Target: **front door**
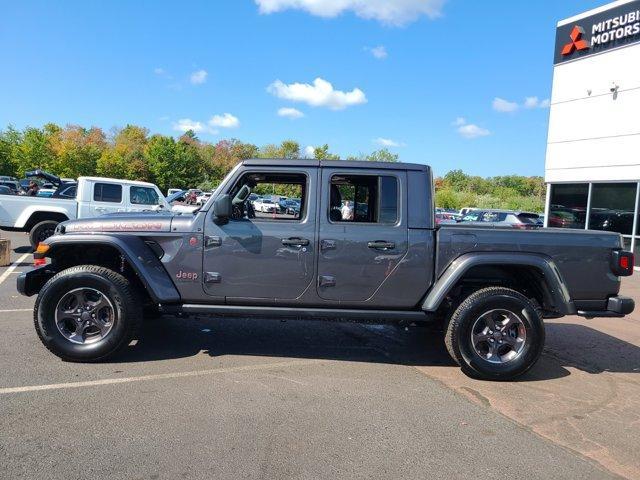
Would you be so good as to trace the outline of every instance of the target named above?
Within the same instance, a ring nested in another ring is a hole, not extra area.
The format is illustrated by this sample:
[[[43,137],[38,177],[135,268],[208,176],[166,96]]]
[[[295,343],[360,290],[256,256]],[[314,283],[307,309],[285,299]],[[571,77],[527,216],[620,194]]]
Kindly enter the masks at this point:
[[[239,169],[221,193],[228,193],[233,199],[244,184],[250,187],[252,194],[248,201],[233,204],[234,216],[226,224],[216,225],[212,211],[208,212],[205,227],[205,246],[203,262],[203,279],[205,291],[212,296],[226,297],[226,302],[231,304],[250,303],[255,299],[264,302],[292,301],[301,297],[306,290],[313,287],[315,276],[314,258],[317,240],[315,214],[318,169],[310,168],[283,169],[274,167],[270,169],[255,169],[247,167]],[[267,199],[277,207],[266,212],[254,209],[253,204]],[[279,202],[281,197],[286,197],[289,203]]]
[[[320,297],[326,300],[345,302],[362,302],[374,299],[376,292],[397,267],[408,250],[408,237],[406,211],[405,172],[385,169],[367,171],[323,168],[321,183],[322,192],[319,218],[320,228],[317,293]]]

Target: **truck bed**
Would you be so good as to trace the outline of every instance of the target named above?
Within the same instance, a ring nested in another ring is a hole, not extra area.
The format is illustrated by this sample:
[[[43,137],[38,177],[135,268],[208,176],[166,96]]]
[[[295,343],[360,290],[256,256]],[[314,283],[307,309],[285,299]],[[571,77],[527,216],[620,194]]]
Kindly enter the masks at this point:
[[[515,252],[541,255],[552,259],[570,291],[574,300],[604,300],[607,296],[618,294],[620,286],[620,279],[612,274],[610,266],[612,250],[623,248],[622,237],[619,233],[571,229],[547,228],[524,230],[509,228],[500,228],[460,224],[462,225],[442,225],[437,232],[436,278],[440,277],[446,268],[457,258],[464,254],[478,252]],[[598,283],[592,280],[599,279]]]
[[[75,219],[77,215],[77,203],[75,199],[50,198],[46,197],[11,195],[0,195],[0,228],[23,228],[28,219],[31,217],[32,213],[40,211],[53,212],[64,214],[68,219]]]

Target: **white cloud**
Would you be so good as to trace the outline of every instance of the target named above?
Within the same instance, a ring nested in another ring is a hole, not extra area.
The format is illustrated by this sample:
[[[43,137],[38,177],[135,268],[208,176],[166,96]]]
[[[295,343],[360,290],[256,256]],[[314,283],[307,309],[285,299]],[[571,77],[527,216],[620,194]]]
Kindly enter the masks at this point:
[[[154,69],[154,73],[157,75],[164,75],[166,73],[164,69],[159,67],[158,67]]]
[[[521,105],[516,102],[512,102],[499,97],[494,98],[492,104],[493,110],[504,113],[509,113],[514,112],[522,108],[527,109],[548,108],[550,104],[549,99],[540,100],[537,96],[530,96],[525,98]]]
[[[523,106],[528,109],[543,108],[548,108],[550,104],[550,99],[539,100],[537,96],[533,96],[531,97],[526,97]]]
[[[205,83],[208,75],[208,72],[202,69],[191,73],[190,78],[190,82],[195,85],[197,85]]]
[[[513,112],[517,110],[520,106],[515,102],[511,102],[501,98],[497,97],[493,99],[492,105],[493,109],[499,112]]]
[[[189,130],[191,130],[196,133],[200,133],[206,130],[205,125],[200,122],[196,121],[187,118],[185,119],[180,119],[176,122],[173,123],[173,129],[177,131],[186,132]]]
[[[478,126],[474,124],[468,124],[463,117],[459,117],[451,124],[457,128],[457,132],[463,137],[468,139],[472,139],[487,136],[491,134],[489,130]]]
[[[367,47],[367,49],[371,54],[371,55],[377,59],[383,59],[387,58],[388,54],[387,50],[385,49],[387,48],[382,45],[381,45],[371,48]]]
[[[285,107],[278,109],[277,114],[282,117],[286,117],[292,119],[296,119],[301,118],[305,116],[304,113],[297,109],[289,107]]]
[[[433,19],[440,16],[445,0],[255,0],[261,14],[270,14],[290,9],[303,10],[313,15],[328,18],[335,17],[348,11],[364,19],[373,19],[387,25],[396,26],[401,26],[414,21],[423,16]]]
[[[334,90],[333,85],[329,82],[321,78],[316,78],[312,84],[294,83],[290,84],[286,84],[278,79],[267,87],[268,92],[277,97],[288,100],[298,102],[303,102],[315,107],[325,107],[335,110],[340,110],[350,106],[366,103],[367,99],[363,91],[358,88],[355,88],[349,92]]]
[[[306,146],[304,150],[304,154],[306,158],[313,158],[315,154],[315,147],[313,146]]]
[[[225,113],[222,115],[216,115],[212,116],[208,123],[211,127],[232,128],[237,128],[240,124],[239,119],[233,115],[229,113]]]
[[[386,147],[402,147],[406,145],[406,144],[391,139],[379,137],[375,139],[374,138],[373,142],[381,146]]]

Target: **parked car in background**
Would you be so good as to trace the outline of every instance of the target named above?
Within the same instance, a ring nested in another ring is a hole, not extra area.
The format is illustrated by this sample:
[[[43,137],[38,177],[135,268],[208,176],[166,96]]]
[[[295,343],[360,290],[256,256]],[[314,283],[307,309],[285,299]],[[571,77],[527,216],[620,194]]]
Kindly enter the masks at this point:
[[[186,203],[186,201],[188,190],[178,190],[165,198],[170,207],[171,212],[178,213],[192,213],[199,207],[196,205],[190,205]]]
[[[0,195],[15,195],[15,193],[13,190],[6,186],[2,185],[0,185]]]
[[[480,222],[491,223],[498,226],[507,226],[515,228],[532,228],[540,226],[539,219],[539,214],[530,212],[515,211],[494,209],[483,209],[469,212],[463,219],[464,222]]]
[[[52,198],[60,198],[75,199],[77,192],[77,181],[72,181],[65,184],[61,186],[53,193]]]
[[[71,219],[93,217],[108,213],[163,210],[169,210],[169,206],[159,189],[151,183],[95,177],[79,177],[77,186],[78,194],[73,199],[32,196],[6,196],[0,199],[0,229],[5,230],[29,232],[30,244],[35,248],[38,243],[52,235],[59,223]]]
[[[37,193],[36,196],[38,197],[51,198],[55,192],[55,189],[47,188],[40,188]]]
[[[262,198],[253,202],[253,206],[255,211],[265,213],[276,213],[277,209],[276,203],[272,199]]]
[[[457,219],[456,215],[442,211],[443,212],[439,212],[435,213],[435,218],[436,224],[453,224],[457,223]]]
[[[196,197],[196,205],[200,206],[205,204],[212,194],[212,192],[202,192],[201,194]]]
[[[600,209],[592,208],[589,220],[589,229],[619,232],[632,232],[634,216],[634,212],[632,211],[609,209]]]
[[[461,209],[460,210],[458,213],[461,219],[473,211],[478,210],[478,208],[470,207],[465,207]]]
[[[179,192],[183,192],[185,190],[178,188],[169,188],[167,192],[167,197],[168,197],[174,194]]]
[[[299,216],[301,211],[301,201],[298,199],[291,199],[287,201],[287,207],[285,213],[290,215]]]
[[[586,217],[586,212],[582,209],[574,209],[560,205],[551,205],[549,213],[548,223],[548,227],[567,228],[584,228]]]
[[[4,186],[12,190],[13,194],[20,194],[23,192],[22,188],[20,184],[17,180],[8,180],[10,179],[4,180],[0,179],[0,186]]]

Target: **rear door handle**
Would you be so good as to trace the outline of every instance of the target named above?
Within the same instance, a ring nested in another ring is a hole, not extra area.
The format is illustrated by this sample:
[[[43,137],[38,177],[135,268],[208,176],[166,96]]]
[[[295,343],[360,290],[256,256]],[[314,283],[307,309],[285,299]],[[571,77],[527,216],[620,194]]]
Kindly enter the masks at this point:
[[[292,237],[290,238],[285,238],[281,241],[283,245],[288,246],[308,246],[310,242],[309,241],[308,239],[300,238],[296,237]]]
[[[367,243],[368,248],[382,250],[386,250],[395,248],[395,244],[394,242],[390,242],[378,240],[374,241],[371,241]]]

